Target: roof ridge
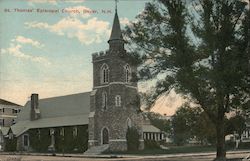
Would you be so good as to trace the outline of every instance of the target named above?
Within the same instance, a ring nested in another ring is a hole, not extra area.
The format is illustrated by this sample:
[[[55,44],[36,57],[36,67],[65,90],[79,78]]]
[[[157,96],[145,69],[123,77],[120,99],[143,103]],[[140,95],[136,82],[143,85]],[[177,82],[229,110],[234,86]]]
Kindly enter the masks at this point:
[[[0,97],[0,104],[11,105],[21,106],[21,105],[8,101],[4,99],[1,99]]]
[[[87,91],[89,92],[85,92],[70,94],[58,96],[49,97],[38,99],[41,100],[52,99],[57,98],[71,96],[75,95],[86,94],[91,93],[91,91]],[[27,102],[31,102],[29,101],[31,100],[27,101]]]

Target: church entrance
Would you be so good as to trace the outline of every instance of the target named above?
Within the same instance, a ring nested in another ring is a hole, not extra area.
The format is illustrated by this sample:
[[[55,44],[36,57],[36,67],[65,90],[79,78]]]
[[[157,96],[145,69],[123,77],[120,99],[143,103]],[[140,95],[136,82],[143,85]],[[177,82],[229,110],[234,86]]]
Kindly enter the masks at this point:
[[[109,134],[107,128],[104,128],[102,131],[102,144],[108,144],[109,142]]]

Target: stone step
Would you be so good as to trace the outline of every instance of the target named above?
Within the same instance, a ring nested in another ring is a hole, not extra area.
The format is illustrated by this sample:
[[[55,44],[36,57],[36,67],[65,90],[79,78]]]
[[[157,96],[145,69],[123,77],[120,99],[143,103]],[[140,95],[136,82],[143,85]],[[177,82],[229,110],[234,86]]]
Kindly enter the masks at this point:
[[[85,152],[84,153],[84,154],[89,155],[95,155],[102,154],[102,152],[104,152],[108,150],[109,148],[109,144],[103,144],[105,145],[98,146],[94,146],[90,148]]]

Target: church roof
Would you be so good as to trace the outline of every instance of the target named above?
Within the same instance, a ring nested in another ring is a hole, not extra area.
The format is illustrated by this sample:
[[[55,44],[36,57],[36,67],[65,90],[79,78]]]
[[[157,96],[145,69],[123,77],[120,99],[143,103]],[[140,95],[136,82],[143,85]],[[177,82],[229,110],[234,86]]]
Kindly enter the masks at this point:
[[[116,9],[113,23],[111,34],[109,41],[114,40],[123,40],[122,34],[120,26],[119,18],[118,17],[117,11]]]
[[[88,124],[88,116],[90,112],[90,92],[84,92],[86,93],[81,93],[63,96],[41,99],[39,101],[39,109],[41,113],[41,118],[37,120],[31,121],[30,120],[30,101],[28,101],[23,109],[19,114],[17,119],[17,123],[11,127],[12,130],[15,135],[18,136],[30,129],[37,128],[44,128],[53,127],[68,126],[83,125]]]
[[[20,107],[22,106],[15,103],[11,102],[10,102],[6,100],[2,99],[0,99],[0,104],[3,105],[17,106],[21,106]]]

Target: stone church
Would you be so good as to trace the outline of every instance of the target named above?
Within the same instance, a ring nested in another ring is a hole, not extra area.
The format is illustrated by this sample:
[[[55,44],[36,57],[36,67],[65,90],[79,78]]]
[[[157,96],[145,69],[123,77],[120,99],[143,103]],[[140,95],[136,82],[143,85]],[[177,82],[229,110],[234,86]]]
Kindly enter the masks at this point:
[[[93,69],[93,90],[88,92],[44,99],[39,99],[38,94],[32,94],[31,101],[28,101],[23,109],[18,116],[16,124],[12,126],[10,132],[16,140],[12,145],[20,151],[45,151],[50,150],[58,152],[81,152],[102,147],[99,151],[109,150],[110,151],[123,151],[127,150],[127,144],[126,135],[128,127],[135,127],[139,134],[139,149],[144,149],[144,140],[155,140],[159,141],[164,139],[164,134],[158,129],[145,120],[140,109],[140,100],[137,88],[137,80],[132,78],[136,75],[137,67],[130,62],[128,54],[124,48],[124,42],[120,26],[118,15],[116,9],[110,38],[108,41],[109,45],[109,49],[104,52],[95,53],[92,55]]]

